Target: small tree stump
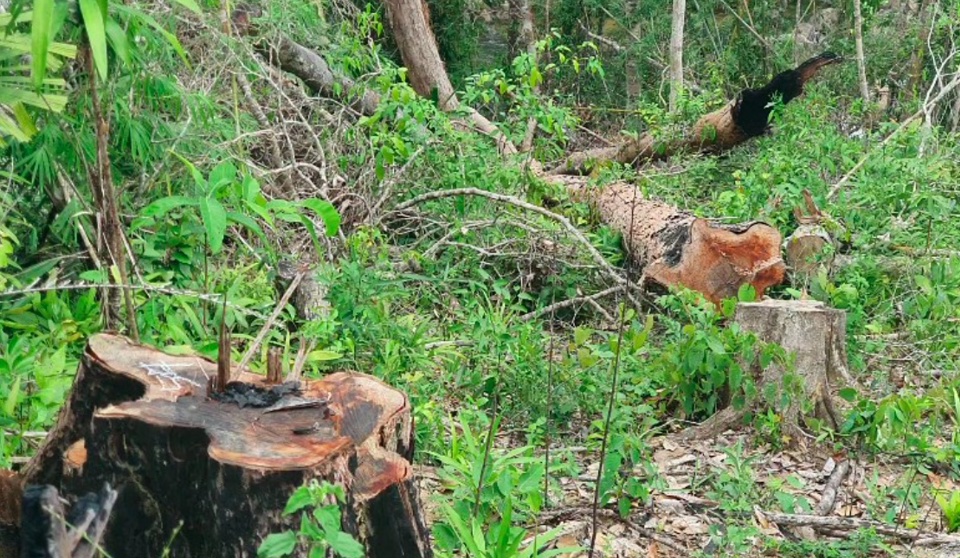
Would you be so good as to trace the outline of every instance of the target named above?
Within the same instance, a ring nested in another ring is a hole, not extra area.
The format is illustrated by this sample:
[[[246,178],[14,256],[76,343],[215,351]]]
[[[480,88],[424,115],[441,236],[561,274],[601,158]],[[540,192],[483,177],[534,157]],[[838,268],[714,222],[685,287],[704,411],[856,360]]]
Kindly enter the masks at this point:
[[[812,404],[815,415],[834,428],[839,425],[832,396],[833,387],[853,383],[847,371],[846,338],[846,315],[843,311],[831,308],[819,301],[807,300],[769,300],[738,304],[734,319],[744,330],[754,332],[763,341],[780,345],[789,354],[795,355],[793,374],[802,382],[802,394],[790,394],[788,406],[781,410],[783,418],[782,431],[792,443],[802,443],[803,437],[800,425],[801,398]],[[738,411],[729,406],[701,424],[683,431],[681,437],[692,439],[710,438],[737,424],[750,408],[746,405]],[[785,389],[786,369],[774,362],[758,374],[758,387],[761,392],[773,386],[779,394]]]
[[[27,484],[51,484],[69,498],[100,489],[105,482],[117,488],[117,500],[101,544],[112,556],[159,556],[169,547],[171,558],[253,556],[266,534],[299,527],[299,517],[280,514],[291,494],[309,479],[322,479],[345,486],[348,497],[343,516],[343,528],[364,544],[368,558],[433,556],[412,478],[413,428],[407,396],[366,374],[339,372],[318,381],[304,381],[295,391],[290,383],[271,387],[259,376],[235,370],[225,396],[209,397],[205,388],[218,367],[211,361],[193,356],[172,356],[113,335],[96,335],[89,340],[71,396],[43,447],[22,473]]]

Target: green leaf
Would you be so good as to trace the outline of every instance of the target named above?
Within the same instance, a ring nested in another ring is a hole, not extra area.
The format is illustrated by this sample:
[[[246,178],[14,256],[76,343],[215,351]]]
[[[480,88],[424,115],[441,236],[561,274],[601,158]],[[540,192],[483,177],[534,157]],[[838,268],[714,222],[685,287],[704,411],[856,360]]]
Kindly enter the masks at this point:
[[[171,150],[170,153],[182,161],[190,172],[194,180],[199,194],[206,194],[207,192],[208,182],[199,171],[194,164],[179,154]]]
[[[156,200],[150,204],[141,211],[141,215],[145,217],[160,217],[165,215],[174,209],[184,206],[196,206],[200,202],[195,198],[183,196],[169,196]]]
[[[177,3],[191,11],[199,15],[203,14],[198,4],[193,0],[173,0]]]
[[[289,515],[301,510],[313,504],[313,500],[309,488],[304,486],[297,489],[289,499],[283,511],[283,515]]]
[[[857,391],[853,388],[848,387],[846,388],[842,388],[838,393],[841,398],[848,402],[854,402],[857,395]]]
[[[39,89],[43,82],[46,73],[48,52],[53,32],[54,6],[54,0],[35,0],[33,7],[33,15],[31,29],[31,38],[32,74],[34,86]]]
[[[233,163],[229,161],[224,161],[215,167],[210,173],[208,177],[209,188],[213,190],[227,184],[233,183],[236,180],[237,170]]]
[[[112,18],[107,18],[105,27],[106,33],[113,50],[125,65],[129,65],[131,62],[130,48],[126,33],[120,25]]]
[[[266,241],[266,237],[261,227],[250,217],[241,213],[231,211],[227,211],[227,219],[232,222],[241,225],[255,234],[262,239]]]
[[[11,417],[13,416],[20,398],[21,377],[18,374],[11,387],[3,408],[5,415]]]
[[[312,198],[301,201],[301,205],[317,213],[324,221],[326,228],[326,232],[328,236],[332,236],[336,235],[339,229],[341,221],[341,217],[334,206],[330,203],[326,201]]]
[[[342,354],[333,351],[325,350],[316,350],[309,353],[307,359],[308,362],[317,362],[337,360],[342,358]]]
[[[365,554],[365,550],[363,546],[347,533],[341,531],[331,535],[329,532],[327,542],[332,550],[337,554],[344,558],[364,558]]]
[[[280,533],[269,534],[264,540],[258,550],[258,558],[281,558],[294,552],[297,542],[297,536],[295,532],[291,531],[287,531]]]
[[[227,221],[226,212],[222,204],[214,198],[210,197],[201,198],[200,205],[200,209],[203,222],[207,235],[207,241],[213,254],[217,254],[221,249],[227,226]]]
[[[105,81],[108,73],[107,42],[105,27],[105,13],[99,0],[79,0],[79,5],[83,20],[85,29],[90,46],[96,70],[101,79]]]

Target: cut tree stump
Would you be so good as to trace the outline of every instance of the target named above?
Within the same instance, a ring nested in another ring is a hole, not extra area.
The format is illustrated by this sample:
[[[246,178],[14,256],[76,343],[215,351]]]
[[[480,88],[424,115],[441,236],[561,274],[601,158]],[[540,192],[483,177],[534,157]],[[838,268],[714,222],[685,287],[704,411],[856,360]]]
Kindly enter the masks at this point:
[[[756,333],[761,341],[779,344],[789,354],[796,355],[793,373],[802,383],[802,394],[790,395],[787,407],[779,410],[783,415],[782,432],[792,444],[804,444],[804,435],[800,425],[801,403],[811,403],[814,415],[835,429],[839,424],[832,393],[836,387],[853,384],[847,369],[846,340],[846,315],[843,311],[828,307],[822,302],[810,300],[769,300],[738,304],[733,320],[744,330]],[[702,424],[686,429],[680,433],[681,438],[692,439],[710,438],[739,423],[754,401],[737,410],[731,407],[722,410]],[[779,394],[785,388],[786,369],[774,362],[758,374],[758,390],[761,394],[769,386],[774,386]]]
[[[261,376],[235,370],[225,392],[208,398],[208,380],[216,374],[216,363],[194,356],[173,356],[133,343],[123,337],[103,334],[90,338],[71,395],[44,445],[22,473],[26,484],[55,486],[68,499],[100,490],[106,482],[117,490],[117,498],[101,544],[113,556],[160,556],[168,546],[173,558],[256,556],[257,547],[268,534],[300,526],[298,516],[281,516],[289,496],[309,479],[325,480],[344,486],[348,497],[343,516],[343,529],[358,538],[371,558],[433,556],[412,476],[413,431],[410,405],[406,396],[367,374],[341,372],[299,384],[268,385]]]
[[[632,261],[643,270],[646,280],[666,286],[682,286],[701,292],[712,302],[719,304],[723,299],[736,296],[740,287],[745,284],[753,285],[759,298],[770,287],[781,283],[785,274],[785,266],[781,258],[781,235],[776,228],[761,222],[753,222],[730,225],[712,222],[658,201],[645,199],[635,186],[622,182],[613,183],[595,189],[589,187],[582,177],[554,177],[554,182],[562,182],[574,198],[586,201],[595,207],[603,222],[621,234]]]

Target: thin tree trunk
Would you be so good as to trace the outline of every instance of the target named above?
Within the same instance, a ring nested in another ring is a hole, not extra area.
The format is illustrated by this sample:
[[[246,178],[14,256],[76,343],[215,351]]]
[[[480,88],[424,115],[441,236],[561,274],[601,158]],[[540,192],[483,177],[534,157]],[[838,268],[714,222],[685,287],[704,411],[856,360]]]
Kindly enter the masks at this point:
[[[670,78],[669,111],[674,113],[677,109],[678,98],[683,87],[683,49],[685,14],[685,0],[673,0],[672,29],[670,48]]]
[[[911,55],[909,80],[905,94],[905,101],[910,101],[914,99],[918,96],[923,73],[923,66],[924,56],[932,28],[930,21],[933,10],[931,6],[933,0],[924,0],[921,4],[918,11],[919,39],[919,44],[915,51]],[[906,19],[909,21],[909,15]]]
[[[533,12],[530,0],[511,0],[511,7],[514,11],[514,15],[520,22],[520,31],[517,44],[523,46],[533,65],[537,65],[537,51]],[[531,150],[538,123],[534,117],[528,119],[526,131],[520,147],[520,152],[527,152]],[[539,96],[540,87],[538,83],[533,89],[534,95]]]
[[[87,53],[92,115],[94,120],[97,148],[97,165],[89,170],[91,187],[101,220],[99,230],[102,249],[101,260],[107,264],[108,284],[121,288],[110,288],[105,291],[103,301],[104,326],[108,329],[115,329],[119,321],[119,299],[123,296],[127,314],[129,333],[135,341],[139,341],[139,335],[131,291],[122,287],[127,284],[127,263],[123,228],[120,219],[116,192],[113,186],[112,171],[108,150],[110,128],[108,119],[103,110],[97,85],[97,76],[92,55],[88,47]]]
[[[866,102],[870,102],[870,94],[866,74],[865,57],[863,43],[863,24],[861,0],[854,0],[855,38],[859,81],[862,99]]]

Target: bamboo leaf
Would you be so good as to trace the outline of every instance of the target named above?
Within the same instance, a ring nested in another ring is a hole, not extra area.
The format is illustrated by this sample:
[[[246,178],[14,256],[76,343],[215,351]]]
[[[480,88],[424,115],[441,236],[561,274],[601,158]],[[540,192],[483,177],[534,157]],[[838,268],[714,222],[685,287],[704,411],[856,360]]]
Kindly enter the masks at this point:
[[[95,67],[100,78],[105,81],[108,73],[107,40],[105,26],[105,15],[98,0],[79,0],[79,5],[94,62]]]
[[[129,43],[125,32],[117,22],[112,18],[106,19],[106,33],[113,50],[125,65],[129,65],[131,60]]]
[[[35,86],[39,88],[46,73],[48,51],[51,40],[54,10],[54,0],[35,0],[34,4],[33,17],[31,28],[31,44],[32,70]]]

